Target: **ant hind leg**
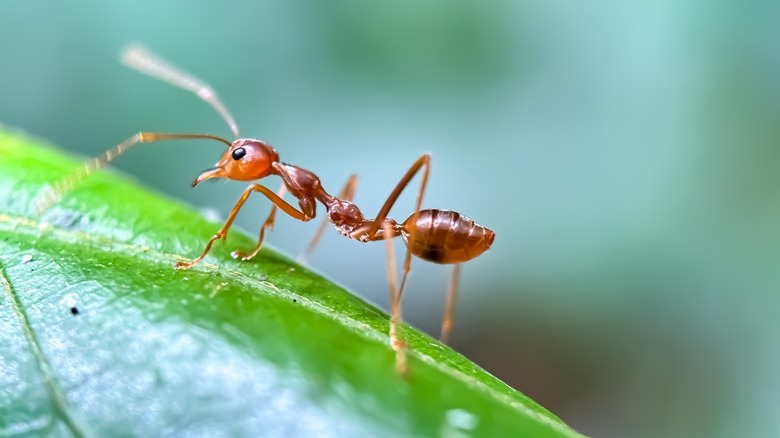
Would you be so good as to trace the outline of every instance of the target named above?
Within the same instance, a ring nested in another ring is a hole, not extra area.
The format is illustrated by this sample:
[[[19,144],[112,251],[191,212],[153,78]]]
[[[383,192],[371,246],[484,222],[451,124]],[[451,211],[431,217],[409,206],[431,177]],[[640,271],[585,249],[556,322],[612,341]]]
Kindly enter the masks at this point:
[[[402,322],[401,299],[401,294],[396,287],[396,269],[392,235],[393,237],[393,231],[389,223],[385,222],[383,225],[383,231],[387,254],[388,280],[388,284],[390,297],[391,313],[389,324],[389,335],[391,347],[395,352],[395,361],[396,371],[403,376],[408,370],[406,355],[407,344],[403,340],[398,337],[398,327]]]
[[[446,300],[445,311],[442,322],[440,341],[446,344],[448,343],[451,331],[453,317],[454,313],[458,287],[460,272],[460,263],[456,263],[453,267],[452,275],[450,281]]]

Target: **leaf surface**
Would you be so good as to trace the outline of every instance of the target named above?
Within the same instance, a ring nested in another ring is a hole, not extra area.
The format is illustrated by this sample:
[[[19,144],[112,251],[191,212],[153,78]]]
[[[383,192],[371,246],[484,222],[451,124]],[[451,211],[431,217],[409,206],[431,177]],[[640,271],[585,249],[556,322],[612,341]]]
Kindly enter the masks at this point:
[[[219,228],[183,206],[150,193],[107,171],[93,175],[40,217],[35,213],[34,199],[47,186],[80,165],[44,143],[0,129],[0,415],[0,435],[109,436],[443,436],[568,437],[579,436],[549,412],[449,348],[408,326],[401,331],[410,345],[410,374],[404,378],[394,372],[394,356],[387,337],[388,319],[383,312],[282,255],[265,248],[251,263],[231,259],[229,248],[252,248],[255,239],[232,230],[224,247],[218,244],[204,262],[187,271],[175,271],[172,264],[199,254],[207,240]]]

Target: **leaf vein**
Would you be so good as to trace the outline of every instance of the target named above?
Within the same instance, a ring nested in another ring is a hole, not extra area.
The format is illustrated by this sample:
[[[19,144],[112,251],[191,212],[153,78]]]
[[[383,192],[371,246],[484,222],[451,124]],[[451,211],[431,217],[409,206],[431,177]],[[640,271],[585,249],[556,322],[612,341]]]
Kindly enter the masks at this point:
[[[36,360],[39,370],[43,375],[46,389],[53,407],[73,434],[78,437],[87,437],[91,435],[84,426],[77,421],[76,416],[69,404],[62,389],[59,384],[49,362],[42,349],[19,298],[6,274],[4,267],[0,261],[0,281],[11,302],[14,311],[21,325],[22,330]]]

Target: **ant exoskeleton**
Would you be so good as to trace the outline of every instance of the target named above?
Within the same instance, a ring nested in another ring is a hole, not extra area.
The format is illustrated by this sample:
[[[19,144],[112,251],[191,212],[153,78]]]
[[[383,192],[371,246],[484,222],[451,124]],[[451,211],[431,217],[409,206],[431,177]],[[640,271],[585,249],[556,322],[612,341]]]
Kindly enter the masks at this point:
[[[273,226],[277,208],[296,219],[306,222],[314,218],[318,201],[325,207],[328,219],[342,235],[363,242],[386,240],[388,256],[388,280],[391,306],[390,335],[391,344],[396,353],[396,367],[401,372],[406,370],[405,343],[396,335],[396,327],[401,321],[401,300],[410,268],[412,254],[424,260],[442,264],[454,264],[441,330],[441,340],[446,342],[450,334],[459,274],[460,263],[478,256],[491,246],[496,233],[453,211],[421,208],[430,168],[430,156],[426,154],[417,159],[393,190],[374,219],[366,219],[352,200],[358,181],[353,174],[338,197],[328,195],[314,172],[280,162],[277,151],[264,141],[240,137],[237,124],[211,87],[192,76],[178,69],[139,46],[132,46],[123,51],[121,59],[124,64],[152,77],[192,92],[213,107],[228,124],[236,139],[232,142],[216,136],[203,134],[180,134],[139,132],[58,182],[41,197],[38,204],[39,211],[45,210],[81,181],[136,144],[166,140],[207,139],[220,141],[228,147],[214,169],[203,172],[192,182],[193,187],[207,179],[221,178],[252,182],[275,174],[283,180],[278,194],[258,183],[253,183],[246,189],[233,208],[224,224],[208,242],[202,253],[192,261],[175,263],[175,269],[188,269],[205,257],[215,241],[225,238],[238,212],[252,192],[260,192],[274,204],[262,227],[257,244],[251,252],[234,251],[231,255],[242,260],[251,260],[261,249],[266,229]],[[411,180],[422,168],[422,176],[414,212],[400,224],[388,216],[390,209]],[[392,240],[400,235],[407,246],[400,289],[395,286],[396,279]],[[324,222],[303,254],[309,253],[316,246],[324,229]],[[298,199],[298,209],[283,199],[285,190]]]

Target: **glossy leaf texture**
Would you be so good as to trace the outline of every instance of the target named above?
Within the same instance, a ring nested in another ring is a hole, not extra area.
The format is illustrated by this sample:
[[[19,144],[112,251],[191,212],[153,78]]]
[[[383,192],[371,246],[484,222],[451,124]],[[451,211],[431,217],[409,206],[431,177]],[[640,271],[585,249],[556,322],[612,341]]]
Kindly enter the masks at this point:
[[[225,245],[218,245],[204,262],[187,271],[174,271],[173,263],[195,256],[218,227],[183,206],[142,190],[110,171],[93,175],[40,217],[33,204],[44,188],[81,164],[41,141],[0,129],[0,410],[0,436],[119,436],[433,436],[573,437],[578,435],[549,412],[449,348],[408,326],[401,331],[410,344],[410,375],[397,376],[387,335],[388,317],[383,312],[282,255],[266,249],[251,263],[232,260],[228,248],[251,248],[255,239],[232,230]]]

